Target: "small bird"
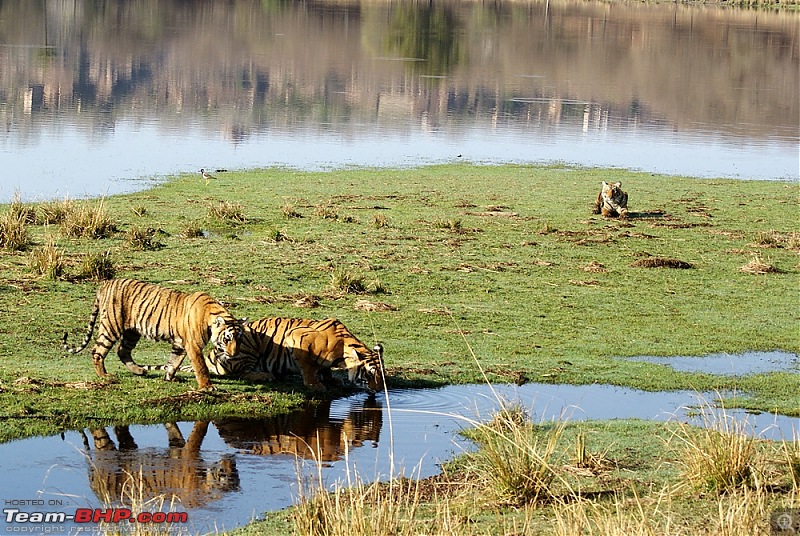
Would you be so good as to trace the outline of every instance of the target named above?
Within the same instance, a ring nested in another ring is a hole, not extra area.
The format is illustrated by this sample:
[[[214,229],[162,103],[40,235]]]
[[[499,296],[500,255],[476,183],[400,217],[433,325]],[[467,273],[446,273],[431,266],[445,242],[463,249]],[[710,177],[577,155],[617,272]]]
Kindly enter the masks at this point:
[[[204,168],[201,168],[199,171],[204,179],[205,179],[206,184],[208,184],[210,180],[214,180],[217,178],[206,172]]]

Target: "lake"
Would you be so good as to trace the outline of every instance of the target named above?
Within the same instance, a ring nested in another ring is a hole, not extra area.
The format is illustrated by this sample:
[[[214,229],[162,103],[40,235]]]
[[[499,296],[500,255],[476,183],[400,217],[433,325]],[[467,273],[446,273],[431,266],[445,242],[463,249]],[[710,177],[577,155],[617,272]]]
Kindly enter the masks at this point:
[[[478,163],[559,162],[588,166],[609,166],[688,176],[797,180],[800,137],[800,13],[667,4],[649,5],[560,1],[542,2],[300,2],[240,0],[221,2],[10,0],[0,3],[0,120],[5,128],[0,129],[0,201],[8,201],[17,191],[24,200],[94,196],[145,188],[173,173],[278,166],[316,170],[353,166],[410,166],[461,160]]]

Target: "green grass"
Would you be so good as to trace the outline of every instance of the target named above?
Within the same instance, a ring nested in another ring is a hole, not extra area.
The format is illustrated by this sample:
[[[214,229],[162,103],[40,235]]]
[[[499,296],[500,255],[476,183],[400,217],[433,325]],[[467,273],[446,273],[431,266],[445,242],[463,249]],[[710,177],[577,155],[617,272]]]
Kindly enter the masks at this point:
[[[748,463],[759,475],[758,486],[732,486],[721,493],[698,492],[690,485],[695,475],[717,479],[716,466],[697,474],[685,458],[696,458],[698,449],[726,464],[732,458],[725,450],[706,449],[709,432],[681,424],[624,420],[572,423],[533,423],[510,414],[503,414],[467,433],[482,447],[476,452],[460,456],[442,466],[444,474],[411,483],[404,480],[365,485],[357,480],[349,487],[340,484],[324,490],[303,488],[298,506],[267,514],[265,520],[229,532],[234,536],[285,534],[289,525],[292,534],[340,534],[349,528],[353,534],[441,534],[465,536],[494,534],[619,535],[651,535],[674,534],[744,536],[768,533],[768,516],[777,509],[800,506],[797,484],[792,482],[784,444],[738,437],[731,429],[712,431],[748,445]],[[381,520],[378,532],[374,521]]]
[[[0,440],[102,422],[146,422],[288,408],[308,394],[295,383],[264,386],[217,380],[221,392],[214,400],[184,395],[194,386],[189,376],[184,383],[168,384],[156,377],[134,378],[111,355],[106,362],[119,381],[97,383],[89,354],[64,355],[60,342],[66,331],[73,345],[83,336],[97,282],[103,276],[136,277],[182,290],[206,290],[241,317],[286,316],[338,317],[366,343],[383,342],[390,386],[418,386],[477,382],[483,379],[461,337],[466,337],[491,381],[537,381],[559,383],[606,383],[648,389],[739,390],[735,405],[800,415],[798,373],[786,372],[735,378],[676,372],[664,366],[615,358],[644,355],[670,356],[780,349],[800,353],[797,325],[799,283],[797,187],[796,183],[689,179],[623,171],[564,167],[448,165],[399,170],[347,170],[319,173],[274,169],[227,173],[205,186],[193,175],[179,176],[152,190],[88,201],[70,200],[61,221],[70,222],[69,211],[85,215],[97,228],[92,233],[53,232],[52,226],[26,224],[31,244],[26,250],[0,249]],[[608,220],[590,213],[601,180],[620,180],[630,196],[628,221]],[[47,244],[52,235],[64,263],[58,279],[36,274],[30,267],[30,251]],[[332,277],[349,274],[362,281],[362,291],[379,293],[386,312],[372,312],[354,307],[365,295],[336,287]],[[141,342],[133,356],[141,363],[164,363],[170,345]],[[158,248],[132,247],[130,239],[137,229],[158,229]],[[687,269],[636,267],[633,263],[644,258],[676,259],[692,265]],[[756,255],[780,272],[755,275],[740,270]],[[318,305],[311,310],[295,306],[298,296],[314,296]],[[54,203],[33,209],[52,214]]]

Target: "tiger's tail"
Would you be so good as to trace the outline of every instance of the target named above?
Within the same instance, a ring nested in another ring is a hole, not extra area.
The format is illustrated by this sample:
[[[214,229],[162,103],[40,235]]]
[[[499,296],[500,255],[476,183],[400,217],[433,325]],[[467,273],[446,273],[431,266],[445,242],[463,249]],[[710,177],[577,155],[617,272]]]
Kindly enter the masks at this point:
[[[149,371],[163,372],[169,370],[169,365],[162,364],[156,365],[140,364],[142,365],[138,365],[142,370]],[[182,365],[177,369],[183,372],[193,372],[193,369],[191,365]]]
[[[80,346],[74,347],[70,347],[67,342],[68,336],[67,332],[64,333],[63,342],[62,346],[63,350],[69,353],[78,353],[84,350],[88,346],[95,328],[99,311],[99,304],[97,299],[95,301],[92,312],[88,323],[87,332],[83,341]]]

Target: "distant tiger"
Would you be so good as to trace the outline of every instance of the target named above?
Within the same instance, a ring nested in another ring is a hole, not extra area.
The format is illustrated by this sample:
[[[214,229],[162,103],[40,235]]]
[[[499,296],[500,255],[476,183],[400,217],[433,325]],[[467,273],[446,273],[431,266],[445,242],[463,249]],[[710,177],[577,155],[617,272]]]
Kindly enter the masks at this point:
[[[168,341],[172,343],[172,352],[167,365],[161,369],[166,370],[165,379],[172,380],[186,355],[189,357],[199,388],[210,388],[209,372],[202,354],[204,346],[211,340],[217,352],[235,356],[243,332],[241,324],[221,305],[206,293],[198,292],[190,294],[131,279],[117,279],[104,282],[98,287],[85,339],[79,347],[71,348],[67,345],[68,333],[64,334],[63,349],[71,353],[78,353],[87,347],[99,318],[100,324],[95,345],[92,350],[94,368],[100,377],[108,376],[104,362],[106,356],[116,342],[121,341],[117,351],[120,359],[133,374],[144,375],[146,369],[136,364],[130,354],[142,336],[152,341]]]
[[[383,388],[383,347],[379,344],[370,349],[362,343],[337,319],[316,320],[295,318],[265,317],[245,324],[238,355],[234,355],[223,349],[215,347],[204,360],[211,374],[235,377],[251,381],[270,381],[290,373],[301,373],[305,386],[314,390],[324,390],[323,381],[328,382],[332,380],[330,368],[342,366],[348,371],[348,379],[351,383],[365,385],[372,393]],[[143,366],[147,370],[161,370],[163,366]]]
[[[601,190],[596,199],[593,214],[601,214],[607,217],[615,217],[626,218],[628,213],[627,205],[628,199],[628,194],[621,189],[621,182],[609,183],[602,181],[602,185]]]

